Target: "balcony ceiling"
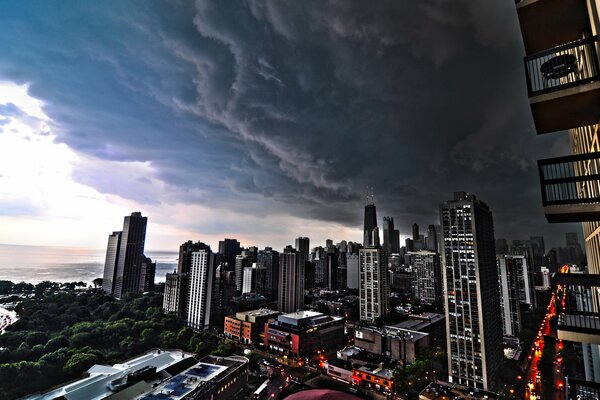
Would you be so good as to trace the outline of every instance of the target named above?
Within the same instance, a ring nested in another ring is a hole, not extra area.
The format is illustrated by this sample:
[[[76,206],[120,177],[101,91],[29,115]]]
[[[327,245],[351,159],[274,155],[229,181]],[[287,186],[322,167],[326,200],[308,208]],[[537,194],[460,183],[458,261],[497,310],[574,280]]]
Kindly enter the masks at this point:
[[[528,55],[582,38],[583,32],[591,32],[586,2],[581,0],[525,0],[517,3],[517,10],[526,52]]]

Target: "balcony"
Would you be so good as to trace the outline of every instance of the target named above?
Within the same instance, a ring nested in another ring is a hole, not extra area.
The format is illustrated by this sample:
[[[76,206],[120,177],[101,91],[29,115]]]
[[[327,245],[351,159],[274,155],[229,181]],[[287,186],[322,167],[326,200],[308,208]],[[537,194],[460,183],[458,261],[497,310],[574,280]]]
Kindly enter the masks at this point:
[[[586,154],[539,160],[538,167],[544,212],[548,223],[580,222],[600,220],[600,153],[588,153]]]
[[[583,32],[591,32],[586,2],[581,0],[517,0],[516,4],[521,30],[526,51],[526,54],[531,54],[566,43],[580,39]]]
[[[583,343],[600,344],[600,313],[594,303],[598,304],[600,284],[600,275],[588,274],[568,274],[556,274],[554,279],[557,286],[557,292],[556,313],[558,317],[557,332],[558,339]]]
[[[581,380],[569,377],[565,377],[565,383],[564,400],[571,400],[594,399],[600,398],[600,384],[595,382]]]
[[[525,65],[527,84],[531,108],[538,134],[563,130],[596,123],[600,120],[600,71],[597,54],[598,36],[578,40],[525,57]]]

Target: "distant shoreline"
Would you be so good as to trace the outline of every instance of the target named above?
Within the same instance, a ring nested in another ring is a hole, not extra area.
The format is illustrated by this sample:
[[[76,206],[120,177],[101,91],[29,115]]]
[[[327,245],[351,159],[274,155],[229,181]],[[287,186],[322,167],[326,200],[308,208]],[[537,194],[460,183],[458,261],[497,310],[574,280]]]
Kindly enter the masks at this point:
[[[17,314],[15,311],[7,310],[4,306],[0,305],[0,334],[4,333],[6,328],[14,323],[18,319]]]

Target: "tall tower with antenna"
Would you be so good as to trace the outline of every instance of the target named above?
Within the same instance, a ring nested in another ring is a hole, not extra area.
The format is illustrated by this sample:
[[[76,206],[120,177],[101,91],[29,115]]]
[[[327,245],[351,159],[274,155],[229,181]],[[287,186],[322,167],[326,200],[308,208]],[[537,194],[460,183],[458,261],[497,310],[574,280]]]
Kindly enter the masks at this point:
[[[378,230],[376,212],[376,208],[374,202],[374,196],[372,188],[368,188],[365,195],[365,202],[364,225],[364,232],[363,245],[364,247],[379,246],[379,234]]]

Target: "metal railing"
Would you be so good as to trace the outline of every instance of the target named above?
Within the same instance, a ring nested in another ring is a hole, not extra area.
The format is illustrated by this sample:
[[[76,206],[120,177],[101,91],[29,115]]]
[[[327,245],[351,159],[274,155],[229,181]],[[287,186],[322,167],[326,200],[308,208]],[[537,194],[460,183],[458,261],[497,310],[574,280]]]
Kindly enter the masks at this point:
[[[588,38],[575,41],[530,55],[524,58],[529,97],[551,92],[591,82],[600,79],[600,71],[597,54],[598,35]]]
[[[565,400],[594,400],[600,398],[600,384],[595,382],[585,381],[578,379],[570,377],[565,377]]]
[[[583,154],[540,160],[538,160],[538,169],[542,194],[543,207],[544,206],[593,203],[600,202],[600,152]]]
[[[582,315],[570,314],[568,315],[562,315],[558,316],[558,330],[564,330],[582,332],[593,332],[600,335],[600,317],[591,315]]]

